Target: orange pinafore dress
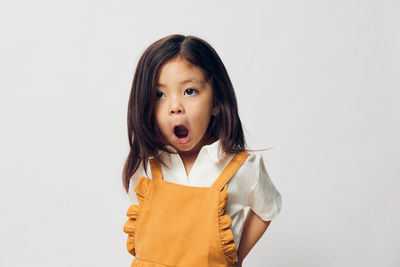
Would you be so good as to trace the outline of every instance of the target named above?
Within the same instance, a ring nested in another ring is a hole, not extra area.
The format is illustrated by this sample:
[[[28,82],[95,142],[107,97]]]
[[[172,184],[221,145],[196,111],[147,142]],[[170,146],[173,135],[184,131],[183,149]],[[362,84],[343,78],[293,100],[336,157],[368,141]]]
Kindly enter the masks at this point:
[[[229,215],[225,213],[228,196],[227,189],[227,183],[250,154],[244,151],[236,154],[220,174],[211,187],[200,187],[188,186],[170,182],[163,180],[160,163],[152,157],[149,160],[152,176],[152,180],[141,175],[134,189],[138,200],[138,204],[132,204],[127,212],[128,219],[124,225],[123,231],[128,234],[127,249],[135,258],[130,266],[135,267],[205,267],[210,266],[214,267],[233,266],[237,258],[235,245],[231,228],[232,221]]]

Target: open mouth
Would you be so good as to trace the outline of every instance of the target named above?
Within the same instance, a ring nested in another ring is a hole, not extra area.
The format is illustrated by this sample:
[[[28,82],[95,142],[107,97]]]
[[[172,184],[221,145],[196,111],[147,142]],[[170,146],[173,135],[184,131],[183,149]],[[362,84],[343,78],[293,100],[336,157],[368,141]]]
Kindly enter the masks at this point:
[[[174,127],[174,132],[176,136],[180,139],[183,139],[187,137],[189,132],[187,128],[185,126],[181,125]]]

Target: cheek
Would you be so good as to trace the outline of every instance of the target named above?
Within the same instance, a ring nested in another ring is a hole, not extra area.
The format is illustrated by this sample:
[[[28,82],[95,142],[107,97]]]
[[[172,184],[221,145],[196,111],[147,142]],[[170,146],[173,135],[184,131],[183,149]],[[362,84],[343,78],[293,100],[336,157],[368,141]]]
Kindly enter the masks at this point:
[[[202,101],[204,102],[199,102],[195,104],[193,104],[191,109],[192,117],[192,121],[198,122],[199,123],[195,123],[200,127],[200,123],[203,128],[205,124],[207,127],[211,117],[211,105],[206,101]]]
[[[165,124],[166,120],[163,115],[162,106],[156,106],[154,110],[155,120],[156,125],[161,131],[165,126]]]

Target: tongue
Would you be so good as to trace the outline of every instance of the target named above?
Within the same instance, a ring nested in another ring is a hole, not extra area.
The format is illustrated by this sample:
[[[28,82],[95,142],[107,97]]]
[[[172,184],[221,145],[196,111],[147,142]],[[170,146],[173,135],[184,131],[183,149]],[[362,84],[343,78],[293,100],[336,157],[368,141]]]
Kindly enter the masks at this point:
[[[176,126],[175,129],[175,134],[176,134],[178,138],[184,138],[188,135],[188,131],[186,127],[182,126]]]

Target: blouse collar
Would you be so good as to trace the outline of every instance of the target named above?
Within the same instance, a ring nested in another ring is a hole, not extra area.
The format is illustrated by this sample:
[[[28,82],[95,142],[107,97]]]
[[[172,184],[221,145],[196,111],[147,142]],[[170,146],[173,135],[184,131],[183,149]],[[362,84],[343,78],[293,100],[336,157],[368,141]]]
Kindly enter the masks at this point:
[[[209,157],[212,162],[216,164],[217,163],[223,158],[225,154],[223,152],[221,148],[220,141],[220,139],[210,144],[206,145],[205,145],[200,149],[199,154],[204,150],[206,150]],[[166,148],[174,152],[178,152],[172,146],[168,145],[167,144]],[[169,154],[169,153],[162,151],[158,152],[160,153],[164,153]]]

